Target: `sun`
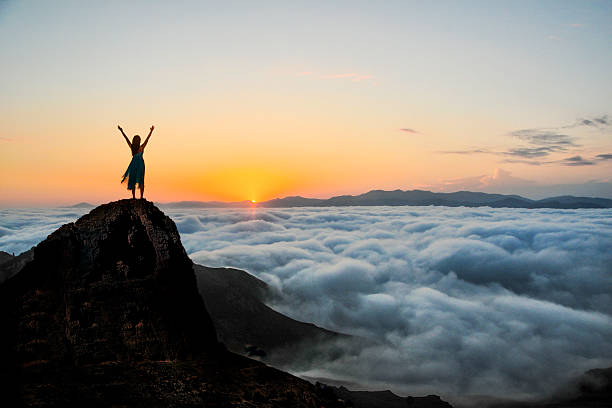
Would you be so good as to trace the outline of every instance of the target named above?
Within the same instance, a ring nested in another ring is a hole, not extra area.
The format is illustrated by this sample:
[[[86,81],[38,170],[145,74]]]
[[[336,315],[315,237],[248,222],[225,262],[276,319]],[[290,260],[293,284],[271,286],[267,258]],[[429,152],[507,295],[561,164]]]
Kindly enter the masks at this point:
[[[256,202],[256,200],[253,200],[253,199],[249,201],[253,204],[257,203]]]

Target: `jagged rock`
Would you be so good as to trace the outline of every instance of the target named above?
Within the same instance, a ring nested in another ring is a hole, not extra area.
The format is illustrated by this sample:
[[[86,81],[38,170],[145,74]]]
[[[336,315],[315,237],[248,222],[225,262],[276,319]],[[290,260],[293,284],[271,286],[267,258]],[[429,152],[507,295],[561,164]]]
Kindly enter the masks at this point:
[[[228,352],[217,341],[216,332],[197,287],[192,262],[186,255],[174,223],[151,203],[143,200],[122,200],[97,207],[74,223],[64,225],[35,247],[33,259],[18,273],[0,286],[0,325],[2,332],[0,343],[0,386],[6,405],[51,406],[200,406],[204,405],[229,406],[338,406],[337,402],[325,400],[311,384],[290,375]],[[261,395],[262,403],[254,403],[254,395]]]

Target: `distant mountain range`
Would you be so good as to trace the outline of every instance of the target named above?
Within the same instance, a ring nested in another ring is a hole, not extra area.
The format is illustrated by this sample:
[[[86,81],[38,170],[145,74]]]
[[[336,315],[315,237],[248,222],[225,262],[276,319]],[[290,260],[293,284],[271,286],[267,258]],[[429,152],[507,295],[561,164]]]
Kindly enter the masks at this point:
[[[221,208],[225,207],[234,208],[258,206],[256,207],[320,207],[343,206],[424,206],[477,207],[486,206],[496,208],[545,208],[566,209],[589,208],[612,208],[612,200],[601,198],[566,196],[551,197],[539,200],[533,200],[516,195],[493,194],[478,192],[462,191],[450,193],[438,193],[421,190],[396,190],[392,191],[378,190],[373,190],[360,195],[343,195],[325,199],[306,198],[299,196],[284,197],[256,203],[249,201],[230,202],[210,201],[184,201],[159,204],[164,207],[171,208]]]
[[[70,206],[66,206],[65,208],[94,208],[95,206],[95,205],[85,202],[81,202]]]

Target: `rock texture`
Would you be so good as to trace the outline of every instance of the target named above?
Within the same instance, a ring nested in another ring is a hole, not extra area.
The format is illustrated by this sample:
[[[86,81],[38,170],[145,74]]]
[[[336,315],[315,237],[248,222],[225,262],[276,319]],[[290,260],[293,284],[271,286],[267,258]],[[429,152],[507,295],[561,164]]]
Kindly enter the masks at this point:
[[[197,287],[192,263],[185,253],[174,223],[151,203],[143,200],[123,200],[98,207],[74,223],[64,225],[35,248],[33,259],[18,273],[0,286],[0,324],[3,330],[0,342],[0,385],[5,406],[142,406],[153,407],[182,406],[340,406],[336,399],[329,400],[309,383],[255,361],[229,353],[217,341],[216,332]]]

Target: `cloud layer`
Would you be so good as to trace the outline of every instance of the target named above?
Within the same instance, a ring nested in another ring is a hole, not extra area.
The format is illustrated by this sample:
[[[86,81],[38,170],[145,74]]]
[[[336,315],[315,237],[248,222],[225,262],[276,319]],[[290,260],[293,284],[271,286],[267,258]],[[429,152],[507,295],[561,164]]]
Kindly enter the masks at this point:
[[[40,209],[32,208],[30,209],[0,209],[0,250],[10,253],[18,254],[28,250],[33,246],[44,240],[47,236],[66,223],[73,222],[90,210],[86,208],[66,208]]]
[[[375,388],[390,388],[402,393],[437,392],[449,395],[492,394],[503,396],[534,396],[551,391],[568,378],[589,368],[612,365],[612,212],[608,210],[554,210],[478,209],[431,207],[357,207],[351,208],[239,210],[172,212],[189,255],[200,264],[242,268],[262,278],[277,289],[280,296],[272,305],[278,310],[300,320],[309,321],[328,328],[373,339],[379,343],[357,349],[344,343],[347,353],[328,352],[329,359],[296,361],[291,368],[298,374],[348,381]]]
[[[426,207],[349,207],[340,208],[248,209],[216,209],[164,210],[176,221],[185,248],[195,262],[211,266],[231,266],[247,270],[269,283],[279,293],[271,306],[291,317],[373,340],[369,343],[324,345],[307,358],[294,358],[287,368],[300,375],[333,379],[406,394],[436,393],[446,395],[489,394],[514,397],[542,395],[589,368],[612,366],[612,210],[544,210]],[[81,215],[74,210],[2,212],[0,219],[0,250],[15,251],[27,249],[61,224]]]

